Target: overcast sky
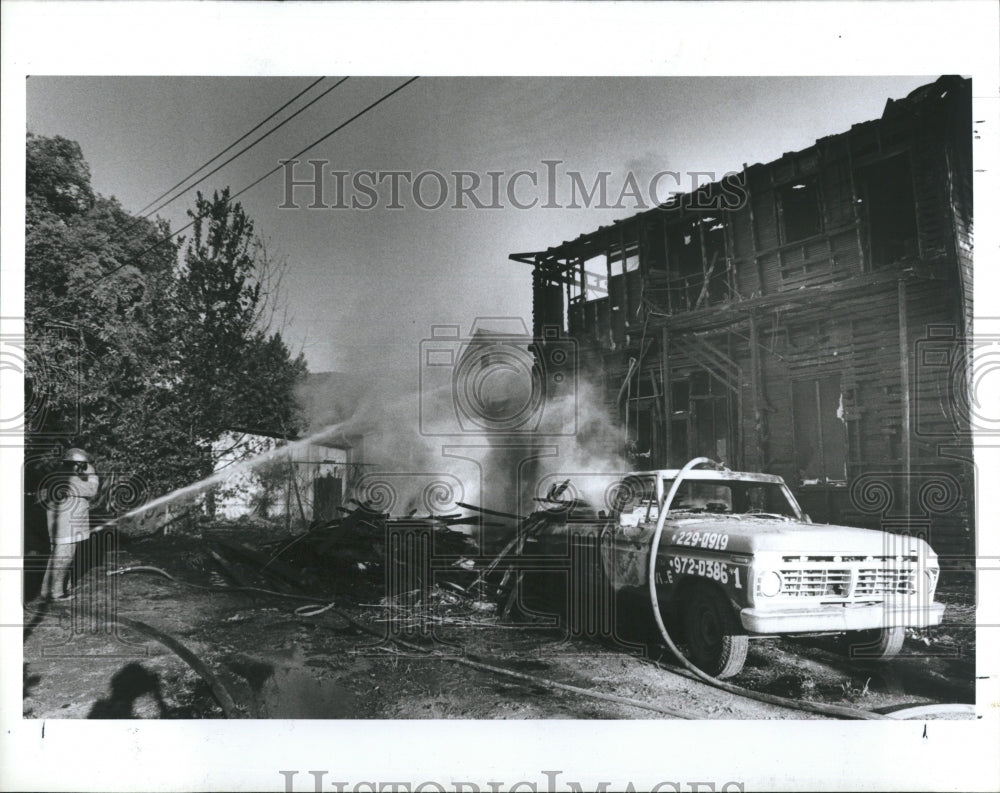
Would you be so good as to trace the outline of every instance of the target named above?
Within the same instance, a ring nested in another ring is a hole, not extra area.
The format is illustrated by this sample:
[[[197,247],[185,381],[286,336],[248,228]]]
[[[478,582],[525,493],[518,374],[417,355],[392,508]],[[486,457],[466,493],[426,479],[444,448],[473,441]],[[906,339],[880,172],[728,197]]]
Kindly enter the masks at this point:
[[[303,180],[312,174],[307,158],[329,161],[324,170],[349,171],[347,199],[370,200],[349,186],[358,171],[442,172],[449,195],[444,207],[430,211],[416,205],[407,181],[400,181],[400,209],[389,209],[390,183],[383,181],[375,209],[309,209],[311,189],[296,189],[297,209],[282,209],[285,181],[280,171],[240,198],[273,253],[287,259],[285,334],[295,350],[304,349],[311,371],[400,371],[401,376],[415,375],[420,342],[435,323],[458,323],[466,331],[477,316],[520,316],[530,328],[530,267],[507,260],[510,253],[543,249],[643,209],[632,196],[621,209],[545,209],[549,181],[543,160],[557,160],[557,203],[569,204],[569,171],[579,172],[587,185],[608,170],[609,203],[614,204],[631,171],[648,201],[648,179],[661,169],[682,172],[687,191],[690,171],[721,173],[809,146],[817,138],[879,116],[888,98],[899,98],[937,76],[805,78],[422,78],[304,155],[295,175]],[[98,193],[116,196],[129,211],[137,211],[308,86],[316,77],[228,78],[164,77],[31,77],[27,85],[27,126],[31,132],[79,141]],[[229,185],[239,190],[404,81],[406,78],[352,78],[198,187],[206,192]],[[455,209],[455,171],[470,171],[483,181],[476,197],[491,204],[491,178],[499,180],[501,209]],[[513,207],[506,191],[510,176],[521,170],[537,173],[538,187],[520,176],[515,197],[523,205],[539,199],[532,210]],[[186,223],[193,191],[161,211],[175,229]],[[334,83],[328,78],[246,141],[242,147]],[[421,199],[430,206],[438,201],[439,180],[427,176],[422,183]],[[336,201],[334,177],[324,179],[324,202]],[[661,191],[675,188],[670,177],[660,182]]]

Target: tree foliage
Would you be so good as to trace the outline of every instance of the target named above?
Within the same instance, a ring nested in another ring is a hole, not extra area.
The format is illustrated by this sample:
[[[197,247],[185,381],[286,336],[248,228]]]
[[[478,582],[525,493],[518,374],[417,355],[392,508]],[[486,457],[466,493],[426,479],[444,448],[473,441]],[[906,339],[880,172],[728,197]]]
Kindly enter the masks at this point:
[[[225,190],[210,197],[196,196],[190,241],[172,237],[167,222],[133,217],[116,200],[93,193],[89,169],[77,144],[60,137],[45,138],[28,134],[27,148],[26,278],[25,282],[27,442],[31,448],[52,449],[69,444],[82,446],[98,455],[106,467],[138,477],[154,495],[194,481],[211,471],[211,442],[227,429],[239,428],[291,435],[300,430],[300,416],[294,400],[294,386],[307,373],[303,356],[293,357],[281,336],[265,326],[268,274],[252,221]]]

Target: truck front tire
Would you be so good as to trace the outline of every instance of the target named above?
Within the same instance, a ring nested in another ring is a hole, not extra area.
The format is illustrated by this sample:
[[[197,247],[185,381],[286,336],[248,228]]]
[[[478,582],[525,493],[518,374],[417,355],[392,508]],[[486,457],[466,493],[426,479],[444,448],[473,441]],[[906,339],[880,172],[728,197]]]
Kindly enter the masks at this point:
[[[690,659],[694,665],[711,676],[721,679],[734,676],[740,672],[745,662],[749,643],[748,638],[726,597],[718,588],[702,584],[692,590],[685,603],[683,618],[685,635]]]
[[[888,628],[847,632],[844,637],[844,649],[849,658],[860,660],[886,661],[896,657],[902,648],[905,637],[905,628],[899,626]]]

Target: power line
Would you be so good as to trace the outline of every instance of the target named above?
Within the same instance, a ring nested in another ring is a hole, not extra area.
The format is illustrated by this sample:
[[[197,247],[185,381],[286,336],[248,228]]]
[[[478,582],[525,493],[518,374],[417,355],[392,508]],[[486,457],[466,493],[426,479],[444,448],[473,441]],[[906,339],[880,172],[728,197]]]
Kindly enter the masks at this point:
[[[137,212],[137,216],[144,217],[143,213],[157,202],[164,198],[187,181],[227,152],[296,101],[325,78],[321,76],[252,128],[220,152],[197,168],[174,185],[155,198]]]
[[[298,152],[285,159],[285,162],[298,158],[333,135],[389,98],[418,79],[418,77],[412,77],[396,88],[371,104],[353,116]],[[233,195],[230,200],[233,200],[265,179],[282,169],[284,165],[280,164]]]
[[[216,160],[306,93],[326,77],[320,77],[254,127],[179,182],[170,188],[140,210],[132,223],[115,234],[115,238],[121,238],[139,225],[152,214],[162,209],[244,153],[275,131],[289,122],[313,104],[328,94],[348,79],[345,77],[323,92],[293,114],[211,171],[170,199],[144,215],[144,211]],[[99,282],[100,278],[93,283]]]
[[[350,78],[344,77],[318,95],[297,111],[220,164],[212,170],[165,202],[149,212],[146,217],[162,209],[196,186],[200,184],[259,143],[303,112]]]
[[[418,77],[412,77],[394,89],[368,105],[363,109],[295,154],[285,159],[286,162],[297,158],[334,135],[418,79]],[[113,268],[106,273],[90,282],[91,288],[121,269],[140,260],[144,256],[162,245],[189,228],[204,215],[199,215],[190,222],[155,243],[135,256]],[[229,197],[227,204],[232,201],[284,167],[280,164]],[[66,301],[68,297],[53,304],[57,306]]]

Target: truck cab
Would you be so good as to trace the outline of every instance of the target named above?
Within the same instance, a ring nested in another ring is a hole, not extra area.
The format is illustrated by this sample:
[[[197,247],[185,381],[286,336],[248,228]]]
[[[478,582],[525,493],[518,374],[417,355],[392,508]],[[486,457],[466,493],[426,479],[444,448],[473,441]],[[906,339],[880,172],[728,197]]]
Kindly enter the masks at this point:
[[[733,676],[743,668],[750,637],[824,633],[844,635],[844,647],[856,658],[887,660],[901,651],[906,627],[925,627],[941,623],[945,606],[933,600],[940,569],[932,547],[918,537],[853,527],[811,523],[780,476],[734,471],[719,467],[703,470],[687,467],[632,473],[622,477],[609,510],[602,513],[549,509],[549,519],[533,541],[534,553],[563,553],[568,546],[589,546],[591,553],[570,555],[574,559],[586,559],[592,569],[570,571],[592,583],[598,579],[616,593],[638,595],[652,606],[648,590],[653,547],[657,548],[652,579],[663,623],[675,626],[690,661],[708,674],[721,678]]]

